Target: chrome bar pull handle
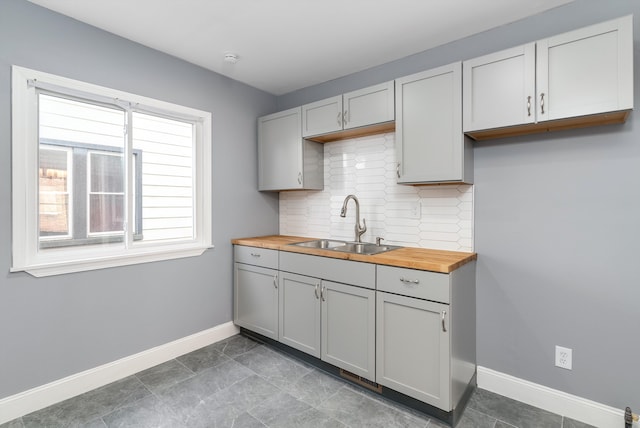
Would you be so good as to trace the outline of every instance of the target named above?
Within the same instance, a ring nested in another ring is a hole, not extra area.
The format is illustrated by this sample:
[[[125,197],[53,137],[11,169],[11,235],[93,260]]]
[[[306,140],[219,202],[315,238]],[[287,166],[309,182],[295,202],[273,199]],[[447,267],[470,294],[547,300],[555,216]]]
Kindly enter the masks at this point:
[[[445,324],[446,311],[442,311],[442,330],[443,332],[447,332],[447,330]]]
[[[261,257],[261,254],[257,253],[255,253],[251,252],[250,255],[257,258]]]
[[[301,172],[299,172],[298,176],[298,180],[297,178],[299,184],[302,184],[302,176]]]
[[[540,96],[540,100],[541,114],[543,115],[545,114],[544,105],[544,93],[541,93]]]
[[[341,127],[343,126],[342,119],[342,113],[340,112],[338,112],[337,117],[337,123],[339,127]]]
[[[318,292],[319,290],[319,284],[315,284],[314,291],[314,292],[316,299],[319,299],[320,297]]]
[[[531,96],[528,96],[527,99],[527,109],[528,115],[530,118],[531,114]]]
[[[343,126],[346,126],[348,122],[348,112],[346,109],[343,114]]]
[[[278,279],[277,275],[274,275],[273,282],[274,288],[276,289],[278,288],[277,279]]]
[[[419,280],[417,279],[413,280],[407,279],[403,277],[400,277],[400,281],[406,284],[419,284]]]
[[[400,164],[398,161],[396,169],[397,177],[398,178],[400,178]]]
[[[321,299],[323,302],[326,301],[325,294],[326,288],[327,287],[323,285],[321,289],[320,295]]]

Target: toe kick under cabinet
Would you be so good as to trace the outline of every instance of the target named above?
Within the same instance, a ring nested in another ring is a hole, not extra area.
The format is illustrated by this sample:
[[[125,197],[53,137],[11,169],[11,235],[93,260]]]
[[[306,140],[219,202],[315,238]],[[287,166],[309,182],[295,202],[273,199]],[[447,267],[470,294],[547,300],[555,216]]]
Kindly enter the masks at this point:
[[[235,245],[234,321],[240,326],[372,382],[383,395],[388,392],[424,403],[442,412],[437,416],[444,420],[455,420],[454,413],[475,385],[476,364],[475,353],[475,260],[467,263],[449,273],[442,273],[297,253]]]

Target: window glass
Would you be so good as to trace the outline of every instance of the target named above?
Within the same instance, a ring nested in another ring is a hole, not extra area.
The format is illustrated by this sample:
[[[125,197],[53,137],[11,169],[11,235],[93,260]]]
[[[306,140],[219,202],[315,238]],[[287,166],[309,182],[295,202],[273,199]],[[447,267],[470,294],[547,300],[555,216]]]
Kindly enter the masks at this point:
[[[141,171],[142,187],[142,217],[143,241],[156,241],[182,239],[192,239],[194,235],[194,190],[193,178],[194,125],[190,123],[134,111],[132,118],[133,130],[133,148],[142,153]]]
[[[124,200],[124,173],[123,156],[118,154],[96,153],[89,153],[88,174],[90,180],[89,189],[89,234],[112,233],[120,234],[124,232],[125,205]]]
[[[65,238],[70,236],[70,229],[71,219],[69,191],[69,175],[71,158],[69,149],[51,147],[46,145],[40,147],[39,160],[39,229],[41,239],[54,238]]]

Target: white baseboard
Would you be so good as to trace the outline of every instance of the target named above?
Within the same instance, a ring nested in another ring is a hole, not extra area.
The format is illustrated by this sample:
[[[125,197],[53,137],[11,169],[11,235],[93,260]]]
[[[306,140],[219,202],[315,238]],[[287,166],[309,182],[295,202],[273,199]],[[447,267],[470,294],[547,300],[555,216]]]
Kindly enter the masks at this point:
[[[231,321],[212,328],[141,352],[58,380],[5,398],[0,401],[0,424],[4,423],[40,409],[110,383],[203,347],[237,334],[240,330]]]
[[[624,411],[615,408],[531,382],[483,367],[479,366],[477,379],[478,387],[557,414],[601,428],[619,428],[624,426]]]

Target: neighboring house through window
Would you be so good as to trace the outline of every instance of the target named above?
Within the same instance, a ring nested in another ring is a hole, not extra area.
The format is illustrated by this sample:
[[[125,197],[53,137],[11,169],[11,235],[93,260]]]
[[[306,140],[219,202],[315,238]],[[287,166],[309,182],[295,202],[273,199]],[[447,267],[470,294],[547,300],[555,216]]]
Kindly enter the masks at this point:
[[[211,247],[211,159],[210,114],[200,111],[13,66],[13,256],[12,271],[25,270],[37,276],[196,255]]]

